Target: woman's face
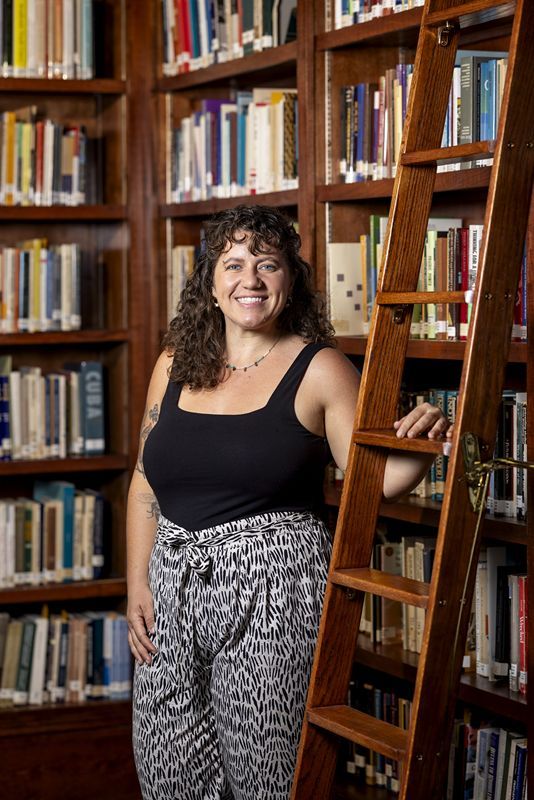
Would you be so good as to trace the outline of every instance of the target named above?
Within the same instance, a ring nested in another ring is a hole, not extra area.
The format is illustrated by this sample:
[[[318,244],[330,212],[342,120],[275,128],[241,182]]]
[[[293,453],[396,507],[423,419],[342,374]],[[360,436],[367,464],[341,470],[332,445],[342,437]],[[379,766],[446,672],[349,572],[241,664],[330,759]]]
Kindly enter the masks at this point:
[[[227,329],[232,326],[245,330],[268,332],[276,330],[277,325],[276,321],[286,304],[292,285],[290,269],[280,251],[269,247],[266,252],[255,255],[248,249],[249,237],[242,242],[229,244],[216,263],[213,275],[213,296],[217,301],[225,318]]]

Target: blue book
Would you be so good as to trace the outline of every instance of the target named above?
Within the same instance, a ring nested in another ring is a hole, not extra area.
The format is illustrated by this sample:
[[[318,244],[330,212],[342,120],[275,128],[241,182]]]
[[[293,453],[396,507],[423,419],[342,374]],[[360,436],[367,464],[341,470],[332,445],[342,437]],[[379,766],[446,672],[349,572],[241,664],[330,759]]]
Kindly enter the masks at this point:
[[[37,501],[42,502],[47,499],[60,500],[63,505],[63,581],[71,581],[73,578],[73,549],[74,527],[74,504],[75,488],[74,484],[64,481],[52,481],[48,482],[38,481],[34,484],[33,497]]]
[[[80,417],[84,446],[84,455],[99,455],[105,452],[104,388],[103,366],[99,361],[83,361],[81,362],[64,364],[65,369],[79,373],[79,387]]]
[[[252,92],[242,91],[237,94],[236,102],[237,109],[237,185],[244,188],[246,184],[246,125],[249,107],[253,99]]]
[[[365,90],[366,86],[362,83],[357,85],[357,102],[356,106],[357,110],[355,117],[356,156],[356,181],[363,181],[365,178],[363,172],[363,160],[364,156],[363,149],[363,140],[364,136],[363,125],[363,121],[365,118]]]
[[[512,785],[512,791],[510,800],[522,800],[523,794],[524,783],[526,779],[527,747],[526,745],[517,745],[516,751],[513,782]]]
[[[486,793],[487,800],[494,800],[495,796],[497,764],[499,748],[500,730],[495,730],[490,734],[488,757],[488,771],[487,794]]]
[[[190,18],[190,33],[192,52],[192,59],[199,58],[201,54],[200,39],[199,21],[198,17],[197,0],[189,0]]]

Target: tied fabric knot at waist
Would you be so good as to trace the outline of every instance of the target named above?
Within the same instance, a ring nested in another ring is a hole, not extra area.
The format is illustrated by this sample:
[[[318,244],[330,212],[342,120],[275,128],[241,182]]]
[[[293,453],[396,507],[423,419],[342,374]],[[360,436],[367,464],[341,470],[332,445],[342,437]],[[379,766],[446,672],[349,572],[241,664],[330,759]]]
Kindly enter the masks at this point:
[[[251,517],[239,519],[201,530],[190,531],[174,523],[161,515],[159,521],[155,544],[165,547],[184,548],[188,564],[192,571],[207,582],[211,573],[211,555],[206,548],[232,544],[268,533],[279,533],[288,528],[316,522],[315,516],[308,512],[269,512]]]

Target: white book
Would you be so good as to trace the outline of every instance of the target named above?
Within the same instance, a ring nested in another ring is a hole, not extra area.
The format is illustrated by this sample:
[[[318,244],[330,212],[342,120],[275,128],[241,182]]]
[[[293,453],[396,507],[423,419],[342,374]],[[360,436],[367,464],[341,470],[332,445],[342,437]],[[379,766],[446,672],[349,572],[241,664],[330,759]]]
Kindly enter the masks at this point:
[[[359,242],[339,243],[329,242],[327,246],[327,296],[331,321],[337,335],[363,335],[363,288],[361,254],[361,246]]]
[[[66,331],[71,330],[72,300],[72,253],[70,244],[60,244],[60,251],[61,277],[61,330]]]
[[[480,728],[478,732],[477,741],[475,769],[475,776],[473,794],[473,800],[486,800],[488,783],[489,752],[492,733],[497,733],[499,729],[495,728]]]
[[[62,78],[71,79],[75,77],[74,60],[74,40],[75,36],[74,17],[74,0],[63,0],[63,23],[62,30],[63,34],[62,51],[63,58],[62,69]]]
[[[82,524],[82,578],[90,581],[93,577],[94,539],[95,509],[96,503],[96,495],[90,493],[84,495],[84,510]]]
[[[490,660],[487,617],[488,613],[488,576],[486,552],[483,548],[480,553],[479,560],[477,567],[475,589],[476,607],[476,672],[483,677],[489,678],[490,670]]]
[[[9,586],[7,571],[7,511],[8,501],[0,500],[0,589]]]
[[[83,526],[84,504],[84,497],[83,492],[75,492],[74,509],[73,545],[73,580],[80,580],[83,578],[82,571],[82,566],[83,558],[82,554],[83,542]]]
[[[42,705],[44,689],[47,651],[48,637],[48,628],[49,622],[48,618],[35,616],[35,630],[31,669],[29,691],[29,705]]]

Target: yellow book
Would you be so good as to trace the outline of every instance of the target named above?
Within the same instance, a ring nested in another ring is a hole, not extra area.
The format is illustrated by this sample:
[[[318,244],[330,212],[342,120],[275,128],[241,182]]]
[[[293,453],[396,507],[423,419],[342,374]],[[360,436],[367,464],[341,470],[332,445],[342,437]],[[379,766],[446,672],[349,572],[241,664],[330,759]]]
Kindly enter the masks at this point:
[[[26,74],[27,62],[27,0],[14,0],[13,7],[13,34],[14,50],[13,54],[14,72],[14,76],[23,76]]]
[[[16,117],[15,112],[4,112],[4,119],[5,165],[4,171],[5,183],[3,188],[4,194],[4,205],[14,205],[15,177],[15,139]]]
[[[21,181],[21,199],[22,205],[30,205],[33,201],[31,181],[32,171],[32,150],[34,127],[32,123],[24,122],[22,124]]]

